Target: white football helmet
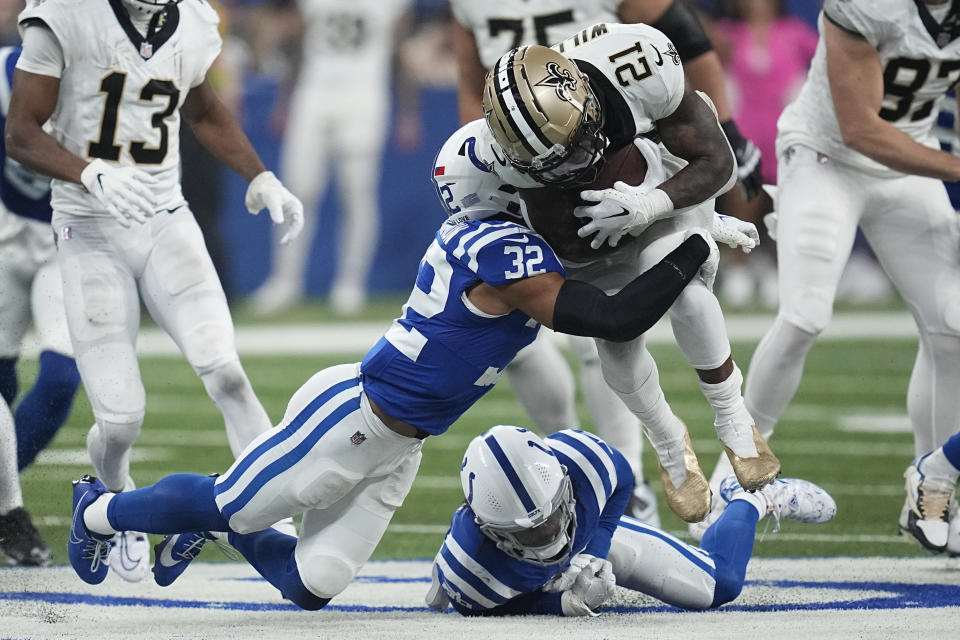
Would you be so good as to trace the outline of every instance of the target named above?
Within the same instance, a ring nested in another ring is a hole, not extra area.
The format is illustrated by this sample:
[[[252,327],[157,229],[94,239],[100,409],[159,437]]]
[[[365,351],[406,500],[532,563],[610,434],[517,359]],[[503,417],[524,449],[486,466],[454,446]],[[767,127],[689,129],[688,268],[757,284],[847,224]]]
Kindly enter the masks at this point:
[[[462,127],[449,137],[440,150],[434,162],[433,181],[439,197],[452,222],[457,223],[467,220],[481,220],[497,215],[522,222],[520,199],[516,188],[503,182],[492,170],[491,166],[483,160],[478,152],[478,145],[489,144],[489,136],[483,136],[485,124],[478,119]]]
[[[564,563],[570,557],[577,523],[572,485],[566,469],[542,439],[526,429],[500,425],[490,429],[472,440],[466,451],[461,468],[461,483],[469,506],[481,531],[505,553],[520,560],[540,565],[555,565]]]

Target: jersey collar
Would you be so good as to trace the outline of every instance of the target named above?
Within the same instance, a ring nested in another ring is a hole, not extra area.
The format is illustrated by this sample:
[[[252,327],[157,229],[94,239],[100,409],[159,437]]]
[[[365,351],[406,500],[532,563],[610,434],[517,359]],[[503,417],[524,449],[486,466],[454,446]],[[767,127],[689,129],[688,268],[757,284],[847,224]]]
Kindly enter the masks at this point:
[[[920,18],[927,31],[937,46],[942,49],[960,36],[960,0],[952,0],[951,6],[942,23],[938,23],[931,14],[923,0],[914,0]]]
[[[142,59],[146,60],[152,57],[156,52],[175,32],[179,23],[179,10],[177,4],[169,4],[152,18],[148,32],[148,37],[144,38],[137,30],[133,24],[126,9],[122,4],[121,0],[109,0],[110,5],[118,21]]]

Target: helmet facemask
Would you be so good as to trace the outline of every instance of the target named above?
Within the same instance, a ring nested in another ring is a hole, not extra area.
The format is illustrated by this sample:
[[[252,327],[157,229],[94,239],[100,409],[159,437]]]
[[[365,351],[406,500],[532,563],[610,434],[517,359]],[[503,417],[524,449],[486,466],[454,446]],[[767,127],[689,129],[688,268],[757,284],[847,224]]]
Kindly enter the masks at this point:
[[[131,16],[152,16],[164,10],[168,5],[179,4],[182,0],[122,0],[122,4],[126,7]]]
[[[603,165],[603,154],[609,142],[602,129],[603,123],[602,113],[597,105],[595,96],[591,93],[587,98],[581,123],[569,144],[565,147],[559,144],[554,145],[547,153],[533,158],[529,166],[523,169],[514,163],[517,168],[523,170],[540,183],[556,186],[570,186],[590,184],[594,181]]]
[[[508,555],[525,562],[540,565],[557,565],[566,562],[571,554],[577,522],[571,481],[564,466],[564,476],[560,488],[551,505],[550,514],[541,513],[526,521],[507,525],[483,522],[479,517],[474,518],[482,533],[495,542],[498,548]]]

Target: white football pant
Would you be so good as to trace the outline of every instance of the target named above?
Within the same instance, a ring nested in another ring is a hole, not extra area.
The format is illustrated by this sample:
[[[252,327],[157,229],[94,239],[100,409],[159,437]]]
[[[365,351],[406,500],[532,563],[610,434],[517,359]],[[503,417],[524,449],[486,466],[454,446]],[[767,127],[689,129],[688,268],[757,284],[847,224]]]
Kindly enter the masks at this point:
[[[48,223],[17,217],[5,211],[0,213],[0,220],[5,232],[0,243],[0,343],[0,358],[14,358],[19,356],[23,339],[32,321],[41,349],[72,357],[73,353],[63,305],[63,294],[53,233]]]
[[[172,213],[160,213],[141,225],[124,228],[112,218],[55,214],[54,225],[57,235],[68,324],[81,378],[91,402],[96,422],[86,440],[94,467],[107,488],[114,491],[129,487],[129,452],[141,428],[145,410],[145,395],[135,351],[141,300],[158,325],[174,340],[224,416],[229,443],[235,454],[271,425],[268,416],[254,394],[235,351],[233,327],[225,296],[204,244],[202,234],[186,204]]]
[[[341,213],[333,287],[366,291],[368,276],[378,241],[379,230],[378,185],[383,149],[387,132],[387,106],[383,100],[371,101],[368,96],[337,95],[327,86],[299,85],[293,93],[281,161],[281,175],[287,187],[304,203],[304,231],[286,247],[275,244],[270,282],[294,282],[302,289],[309,256],[319,224],[319,206],[331,169],[337,177]],[[275,235],[277,240],[283,233],[278,226]]]
[[[960,223],[941,181],[923,177],[879,178],[859,171],[796,144],[780,155],[777,242],[780,305],[777,318],[754,353],[746,383],[746,403],[761,432],[767,437],[798,388],[807,352],[831,319],[837,286],[851,250],[859,224],[882,266],[912,312],[919,331],[919,350],[908,388],[907,407],[914,431],[917,456],[940,446],[960,425],[960,275]]]
[[[282,518],[304,513],[294,556],[303,585],[320,598],[330,598],[344,590],[372,554],[395,512],[409,492],[420,464],[422,441],[394,433],[374,414],[360,382],[358,363],[330,367],[314,375],[292,396],[282,422],[250,444],[230,469],[216,480],[216,503],[233,531],[247,533],[263,530]]]

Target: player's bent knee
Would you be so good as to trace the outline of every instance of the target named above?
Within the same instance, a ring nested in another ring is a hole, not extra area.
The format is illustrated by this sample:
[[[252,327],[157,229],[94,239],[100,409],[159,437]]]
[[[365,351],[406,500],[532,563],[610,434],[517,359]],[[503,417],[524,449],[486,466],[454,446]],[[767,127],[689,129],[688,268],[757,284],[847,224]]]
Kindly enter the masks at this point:
[[[713,600],[708,608],[715,608],[732,601],[738,597],[742,591],[743,583],[742,577],[734,570],[717,567],[715,578],[715,587]]]
[[[308,590],[316,597],[329,600],[346,589],[353,580],[356,572],[353,567],[342,559],[334,556],[324,555],[312,556],[306,563],[299,566],[302,581]]]
[[[231,363],[239,360],[233,341],[233,328],[219,323],[205,323],[193,327],[184,337],[185,354],[188,360],[198,375],[205,376]]]
[[[803,287],[793,296],[793,300],[788,304],[782,305],[781,314],[785,320],[802,331],[815,337],[822,333],[832,319],[833,307],[833,289],[813,287]]]

